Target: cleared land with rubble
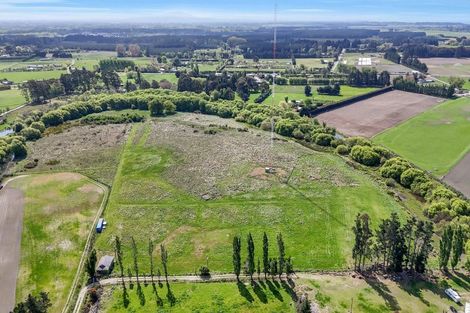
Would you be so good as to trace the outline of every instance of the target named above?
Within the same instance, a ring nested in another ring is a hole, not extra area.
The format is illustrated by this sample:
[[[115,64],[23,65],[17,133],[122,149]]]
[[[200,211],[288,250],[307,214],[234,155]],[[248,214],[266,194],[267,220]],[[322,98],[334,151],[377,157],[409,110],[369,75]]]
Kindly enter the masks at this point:
[[[338,131],[349,136],[360,136],[371,137],[412,117],[436,105],[445,100],[439,98],[395,90],[340,108],[318,115],[316,118],[327,123],[330,126],[337,128]]]

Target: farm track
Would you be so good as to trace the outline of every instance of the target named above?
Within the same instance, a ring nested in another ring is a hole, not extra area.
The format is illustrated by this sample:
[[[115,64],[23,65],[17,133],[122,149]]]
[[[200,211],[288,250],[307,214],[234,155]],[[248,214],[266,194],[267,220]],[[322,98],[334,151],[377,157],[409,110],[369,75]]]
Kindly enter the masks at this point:
[[[91,179],[87,177],[90,182],[96,185],[104,191],[102,202],[96,214],[94,220],[87,238],[86,244],[84,249],[75,275],[74,280],[62,312],[65,313],[71,305],[72,300],[77,288],[86,259],[87,255],[91,250],[94,233],[95,226],[98,220],[102,215],[107,203],[109,196],[109,188],[103,184]]]
[[[116,277],[100,280],[99,282],[90,284],[84,287],[80,291],[79,296],[73,313],[79,313],[86,296],[88,290],[92,288],[100,286],[102,287],[119,285],[123,283],[131,283],[144,282],[149,283],[158,281],[155,276],[141,276],[137,277]],[[207,278],[195,275],[168,276],[168,282],[194,283],[208,283],[231,282],[237,281],[235,274],[214,274]],[[310,272],[297,272],[289,277],[281,276],[282,279],[314,279],[323,275],[330,275],[347,276],[353,273],[348,271],[339,272],[312,273]],[[245,282],[245,283],[250,281],[250,277],[247,275],[240,275],[240,281]],[[164,282],[164,277],[159,281]],[[275,279],[280,279],[277,275]],[[260,280],[264,280],[263,276]],[[254,278],[256,282],[258,279]]]

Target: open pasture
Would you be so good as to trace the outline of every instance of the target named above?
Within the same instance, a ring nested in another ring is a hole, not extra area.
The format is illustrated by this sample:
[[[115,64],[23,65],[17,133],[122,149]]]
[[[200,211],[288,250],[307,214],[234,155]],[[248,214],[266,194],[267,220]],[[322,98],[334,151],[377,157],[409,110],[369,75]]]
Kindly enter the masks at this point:
[[[347,86],[341,86],[341,93],[339,96],[323,95],[318,94],[317,89],[320,86],[312,86],[312,97],[306,97],[304,90],[305,86],[293,86],[289,85],[285,86],[279,86],[279,85],[275,87],[275,93],[274,100],[275,104],[285,100],[286,96],[290,100],[305,100],[309,98],[318,102],[321,102],[325,104],[329,104],[340,101],[376,90],[378,88],[362,88]],[[267,98],[264,102],[269,104],[272,100],[272,96]]]
[[[163,285],[159,286],[155,283],[157,295],[152,285],[142,287],[145,301],[143,306],[135,288],[129,289],[130,303],[126,309],[123,305],[122,298],[122,287],[106,287],[104,294],[103,305],[100,311],[105,313],[138,312],[146,313],[155,312],[155,308],[158,308],[156,301],[158,295],[163,301],[163,306],[157,312],[176,313],[191,313],[195,312],[204,313],[220,312],[229,313],[281,312],[286,313],[295,312],[295,306],[291,294],[294,290],[285,282],[281,283],[268,281],[258,284],[254,287],[249,284],[223,283],[171,283],[171,290],[176,298],[176,302],[172,307],[167,301],[167,287]]]
[[[50,71],[31,71],[9,72],[0,72],[1,79],[5,78],[16,83],[22,83],[29,80],[39,80],[56,79],[60,77],[60,75],[67,72],[64,70],[52,70]]]
[[[10,90],[6,90],[0,91],[0,110],[6,110],[13,109],[25,103],[26,101],[20,89],[12,89]]]
[[[442,76],[444,77],[455,76],[467,78],[470,78],[470,58],[426,58],[424,59],[419,59],[423,62],[428,66],[429,72],[430,74],[438,77]]]
[[[470,98],[460,98],[460,99],[448,101],[409,120],[404,123],[386,131],[374,138],[377,143],[384,145],[413,162],[419,166],[439,176],[446,174],[455,165],[461,160],[470,149]],[[470,178],[467,178],[468,183]]]
[[[286,243],[286,254],[293,256],[296,269],[335,269],[348,267],[350,263],[352,236],[349,223],[358,212],[367,211],[373,221],[377,221],[402,208],[397,203],[365,175],[350,168],[337,156],[315,152],[290,141],[276,140],[272,148],[269,133],[251,129],[247,132],[236,129],[245,127],[233,121],[210,116],[191,114],[180,114],[171,117],[134,125],[124,147],[105,216],[108,222],[107,230],[98,236],[96,246],[99,255],[113,253],[115,236],[122,237],[125,267],[132,265],[131,236],[135,239],[138,248],[140,273],[149,273],[148,240],[154,240],[156,248],[163,242],[169,251],[169,269],[172,274],[193,273],[207,261],[212,272],[227,272],[232,270],[231,253],[233,236],[241,235],[243,239],[243,256],[246,250],[245,239],[249,231],[253,234],[257,246],[256,255],[260,257],[262,233],[266,231],[271,241],[271,253],[275,253],[275,235],[281,231]],[[268,174],[263,170],[267,165],[276,168],[276,174]]]
[[[41,291],[49,292],[52,304],[51,313],[61,312],[65,302],[80,260],[85,243],[97,211],[101,203],[104,193],[102,189],[81,175],[72,173],[54,173],[19,178],[11,183],[11,187],[21,190],[24,195],[24,212],[20,263],[16,291],[16,301],[24,300],[31,293],[35,294]]]
[[[358,69],[367,68],[376,68],[379,72],[383,71],[387,71],[394,76],[399,75],[403,75],[412,70],[402,65],[394,63],[388,60],[383,58],[383,54],[377,53],[343,53],[342,63],[347,65],[351,65],[357,67]]]
[[[337,130],[349,136],[360,136],[371,137],[410,118],[411,117],[422,112],[445,100],[439,98],[423,95],[398,91],[392,91],[340,108],[318,115],[318,119],[325,122],[329,125],[337,128]]]

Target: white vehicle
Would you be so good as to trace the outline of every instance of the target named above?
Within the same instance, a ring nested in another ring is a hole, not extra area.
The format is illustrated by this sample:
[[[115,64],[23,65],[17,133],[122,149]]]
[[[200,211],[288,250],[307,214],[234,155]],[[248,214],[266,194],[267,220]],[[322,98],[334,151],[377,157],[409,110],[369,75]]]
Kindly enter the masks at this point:
[[[454,302],[459,303],[460,303],[461,298],[457,292],[450,288],[449,288],[445,290],[446,295],[448,295]]]

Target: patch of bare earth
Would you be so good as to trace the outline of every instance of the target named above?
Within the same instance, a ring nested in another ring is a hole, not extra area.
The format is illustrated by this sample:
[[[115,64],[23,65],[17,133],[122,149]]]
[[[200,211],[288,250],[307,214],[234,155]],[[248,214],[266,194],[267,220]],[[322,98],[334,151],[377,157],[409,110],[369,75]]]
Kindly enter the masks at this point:
[[[330,126],[332,126],[342,133],[349,136],[360,136],[371,137],[412,117],[446,100],[443,99],[425,95],[405,92],[396,90],[361,101],[352,104],[317,116],[320,121],[325,122]]]
[[[465,157],[446,175],[444,176],[443,180],[450,185],[464,194],[466,197],[470,199],[470,153],[467,153]]]

